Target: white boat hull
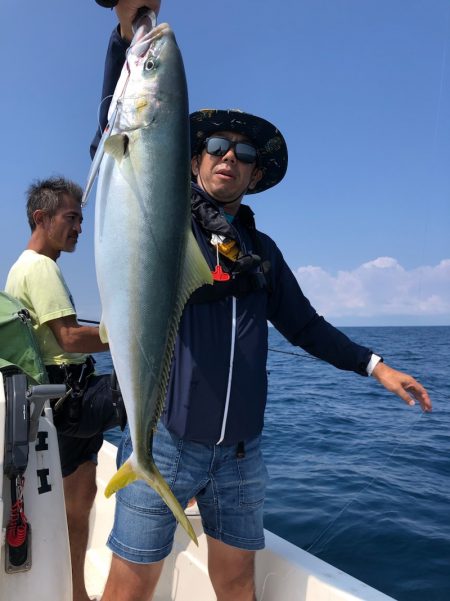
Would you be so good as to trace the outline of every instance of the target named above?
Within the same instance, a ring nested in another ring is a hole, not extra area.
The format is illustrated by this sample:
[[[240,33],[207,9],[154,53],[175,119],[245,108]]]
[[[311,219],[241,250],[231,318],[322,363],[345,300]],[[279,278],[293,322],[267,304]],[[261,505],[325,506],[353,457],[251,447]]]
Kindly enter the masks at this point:
[[[24,500],[26,513],[32,528],[32,561],[25,571],[9,574],[5,569],[5,532],[10,510],[10,481],[3,476],[4,448],[5,398],[2,375],[0,371],[0,518],[2,525],[0,579],[0,601],[72,601],[70,559],[57,438],[50,409],[46,408],[39,421],[40,437],[47,443],[36,447],[35,443],[29,445],[29,461],[25,476]],[[266,549],[256,554],[256,584],[258,601],[388,601],[392,599],[266,530]],[[154,601],[213,601],[215,597],[207,572],[207,541],[201,525],[201,520],[194,510],[190,518],[199,541],[199,548],[189,539],[182,528],[177,529],[174,550],[166,561]],[[100,453],[97,477],[98,492],[91,518],[90,537],[85,569],[87,589],[90,596],[100,598],[109,570],[111,555],[105,544],[113,522],[115,498],[106,499],[104,495],[105,486],[116,469],[115,461],[117,448],[105,441]],[[41,470],[48,471],[43,483]]]
[[[39,420],[38,439],[29,445],[29,460],[25,473],[24,508],[32,533],[32,548],[30,565],[23,571],[15,573],[7,573],[5,567],[5,542],[6,528],[10,514],[10,480],[3,475],[4,455],[5,416],[6,404],[3,383],[3,377],[0,371],[0,518],[2,526],[0,576],[0,601],[72,601],[71,586],[71,568],[62,480],[56,430],[53,424],[51,409],[47,407]]]
[[[326,563],[266,530],[266,549],[257,553],[256,568],[257,601],[393,601],[389,597]],[[207,544],[199,515],[192,515],[190,519],[199,540],[198,549],[181,528],[177,529],[174,550],[165,563],[163,573],[153,601],[213,601],[215,597],[207,572]],[[86,565],[86,575],[90,594],[100,596],[108,572],[111,555],[104,544],[112,525],[114,510],[114,498],[106,499],[103,494],[104,487],[115,469],[116,447],[104,442],[100,456],[98,475],[98,493],[95,510],[92,520],[93,527]]]

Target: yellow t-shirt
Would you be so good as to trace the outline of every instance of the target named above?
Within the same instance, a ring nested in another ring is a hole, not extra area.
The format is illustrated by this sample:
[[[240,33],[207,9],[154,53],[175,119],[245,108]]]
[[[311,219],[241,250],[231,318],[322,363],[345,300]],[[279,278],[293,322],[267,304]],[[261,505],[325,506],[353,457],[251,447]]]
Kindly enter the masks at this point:
[[[60,270],[56,262],[46,256],[31,250],[25,250],[20,256],[9,272],[5,288],[6,292],[20,301],[28,309],[44,363],[46,365],[59,365],[65,363],[79,364],[84,362],[88,355],[80,353],[66,353],[59,345],[52,331],[46,323],[54,319],[76,314],[71,295]]]

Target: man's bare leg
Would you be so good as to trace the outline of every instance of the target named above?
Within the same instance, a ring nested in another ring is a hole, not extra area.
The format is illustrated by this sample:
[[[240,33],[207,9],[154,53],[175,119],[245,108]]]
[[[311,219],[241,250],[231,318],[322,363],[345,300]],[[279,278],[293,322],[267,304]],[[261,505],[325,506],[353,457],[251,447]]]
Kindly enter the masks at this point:
[[[72,569],[73,601],[89,601],[84,579],[84,567],[89,531],[89,517],[96,493],[96,465],[90,460],[81,465],[71,474],[63,479],[64,492],[69,535]]]
[[[207,536],[208,548],[208,566],[210,578],[217,597],[217,601],[256,601],[254,579],[254,570],[255,552],[243,550],[230,546],[222,542]]]
[[[164,560],[150,564],[139,564],[130,562],[119,557],[113,553],[111,566],[105,589],[101,601],[151,601],[155,590],[164,564]]]

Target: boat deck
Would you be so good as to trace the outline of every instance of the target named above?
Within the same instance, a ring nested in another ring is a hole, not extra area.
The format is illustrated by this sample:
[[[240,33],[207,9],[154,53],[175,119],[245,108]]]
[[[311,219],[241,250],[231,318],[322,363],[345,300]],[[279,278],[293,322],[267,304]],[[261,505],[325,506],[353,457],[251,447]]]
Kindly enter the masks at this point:
[[[256,572],[257,598],[262,601],[394,601],[389,597],[372,588],[266,530],[266,550],[257,553]],[[213,601],[215,597],[207,572],[207,548],[206,537],[202,530],[200,517],[195,513],[189,517],[199,540],[198,549],[181,528],[178,528],[173,552],[165,562],[163,573],[154,600],[162,601]],[[104,546],[113,521],[114,498],[106,499],[103,493],[104,488],[115,468],[116,447],[104,442],[99,463],[97,497],[92,519],[92,531],[86,563],[86,578],[89,594],[100,598],[107,575],[112,553]]]

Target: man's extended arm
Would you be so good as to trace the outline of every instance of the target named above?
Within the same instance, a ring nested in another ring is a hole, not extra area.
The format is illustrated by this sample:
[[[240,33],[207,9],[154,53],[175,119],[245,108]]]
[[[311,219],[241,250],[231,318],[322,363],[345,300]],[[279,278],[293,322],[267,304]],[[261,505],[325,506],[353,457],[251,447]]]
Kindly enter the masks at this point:
[[[273,266],[279,278],[273,284],[274,290],[269,303],[269,318],[275,326],[290,342],[303,348],[308,352],[342,369],[352,370],[362,375],[367,375],[366,368],[371,356],[370,350],[355,343],[316,313],[302,292],[294,275],[278,251],[274,257]],[[414,405],[417,399],[423,411],[431,411],[431,402],[428,394],[424,387],[411,376],[394,369],[382,362],[378,362],[370,374],[388,390],[397,395],[409,405]]]

